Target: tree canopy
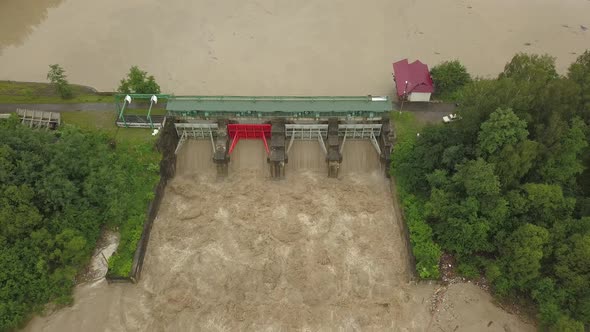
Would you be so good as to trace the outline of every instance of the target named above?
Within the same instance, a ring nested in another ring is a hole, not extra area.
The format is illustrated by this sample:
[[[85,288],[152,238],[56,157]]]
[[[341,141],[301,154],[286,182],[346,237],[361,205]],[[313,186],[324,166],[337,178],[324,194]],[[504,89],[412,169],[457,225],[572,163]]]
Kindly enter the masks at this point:
[[[444,99],[453,98],[453,96],[458,90],[471,81],[471,77],[464,66],[457,60],[446,61],[433,67],[430,72],[435,86],[435,95]]]
[[[154,94],[160,94],[160,86],[156,82],[154,76],[150,75],[145,71],[141,70],[138,66],[132,66],[129,72],[125,78],[121,80],[119,86],[118,91],[122,93]]]
[[[158,153],[148,153],[153,149],[151,144],[126,145],[121,143],[114,149],[109,144],[110,138],[104,134],[93,132],[84,132],[70,126],[56,132],[36,131],[21,125],[17,118],[0,121],[0,331],[15,329],[35,311],[41,310],[44,304],[52,300],[59,304],[69,303],[78,272],[88,262],[103,226],[128,228],[131,220],[140,219],[140,230],[153,186],[158,178],[157,168],[152,166],[158,160],[148,157]]]
[[[589,121],[588,108],[590,97],[590,52],[586,51],[570,67],[566,76],[559,76],[555,68],[555,59],[547,55],[516,54],[496,79],[479,79],[466,84],[457,95],[461,97],[459,110],[460,120],[446,125],[432,125],[422,130],[419,136],[393,153],[393,173],[402,189],[424,202],[424,219],[432,229],[433,239],[442,250],[454,254],[463,271],[478,270],[492,282],[497,293],[502,296],[525,296],[537,303],[541,322],[552,330],[580,331],[590,323],[590,177]]]
[[[63,99],[68,99],[73,97],[73,92],[71,87],[67,80],[67,76],[65,74],[65,70],[58,64],[50,65],[50,69],[47,75],[47,79],[53,84],[55,85],[58,92]]]
[[[586,50],[583,54],[578,57],[577,59],[569,68],[567,77],[572,81],[576,83],[580,87],[579,92],[580,100],[582,104],[582,112],[581,116],[587,123],[590,122],[590,50]]]

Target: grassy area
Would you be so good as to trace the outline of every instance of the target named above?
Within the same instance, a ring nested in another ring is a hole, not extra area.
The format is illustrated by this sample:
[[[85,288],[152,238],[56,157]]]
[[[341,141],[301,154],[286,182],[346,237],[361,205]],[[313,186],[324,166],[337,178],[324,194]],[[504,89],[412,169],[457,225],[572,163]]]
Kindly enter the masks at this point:
[[[128,128],[120,128],[116,126],[114,112],[108,111],[79,111],[77,112],[66,112],[62,113],[62,123],[66,125],[74,125],[81,128],[89,130],[99,130],[105,132],[110,136],[116,139],[118,143],[129,141],[136,143],[149,141],[153,138],[151,137],[152,129]]]
[[[61,113],[62,123],[67,124],[74,125],[86,129],[115,129],[115,116],[114,112],[108,111],[79,111],[77,112],[65,112]]]
[[[425,124],[418,121],[414,113],[410,112],[392,112],[392,119],[396,132],[397,141],[399,142],[402,141],[413,140],[420,131],[424,126]]]
[[[19,82],[9,81],[0,81],[0,103],[78,103],[101,102],[109,103],[114,102],[114,97],[98,95],[90,88],[78,85],[72,85],[74,97],[70,99],[62,99],[58,94],[54,86],[48,83]]]

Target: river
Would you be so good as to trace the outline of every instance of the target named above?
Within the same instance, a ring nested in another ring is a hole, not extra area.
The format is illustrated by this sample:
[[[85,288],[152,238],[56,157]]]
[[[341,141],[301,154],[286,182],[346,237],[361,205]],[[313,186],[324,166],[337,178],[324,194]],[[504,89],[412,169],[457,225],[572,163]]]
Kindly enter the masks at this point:
[[[65,68],[71,82],[93,86],[100,90],[114,90],[131,65],[137,65],[154,75],[164,91],[179,94],[272,95],[343,95],[392,94],[391,62],[402,58],[419,59],[431,65],[450,59],[459,58],[474,75],[495,77],[514,53],[522,51],[556,55],[558,69],[562,72],[590,43],[590,9],[589,0],[435,0],[427,1],[405,0],[373,0],[361,1],[339,0],[262,0],[254,1],[232,0],[125,0],[0,0],[0,79],[31,81],[44,81],[50,63],[59,63]]]

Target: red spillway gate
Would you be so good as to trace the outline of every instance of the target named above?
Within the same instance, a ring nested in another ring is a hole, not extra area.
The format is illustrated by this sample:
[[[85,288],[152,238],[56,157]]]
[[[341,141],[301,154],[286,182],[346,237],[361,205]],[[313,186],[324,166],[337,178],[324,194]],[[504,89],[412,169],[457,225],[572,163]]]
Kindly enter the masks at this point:
[[[269,149],[267,141],[267,138],[270,138],[271,134],[271,124],[228,124],[227,127],[229,136],[232,141],[228,154],[231,154],[237,143],[241,139],[262,139],[264,143],[267,154],[269,154]]]

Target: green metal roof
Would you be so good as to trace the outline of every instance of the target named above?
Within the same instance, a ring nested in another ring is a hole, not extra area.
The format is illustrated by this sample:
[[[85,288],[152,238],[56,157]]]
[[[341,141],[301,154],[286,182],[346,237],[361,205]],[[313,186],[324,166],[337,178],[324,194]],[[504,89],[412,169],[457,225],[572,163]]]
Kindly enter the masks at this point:
[[[375,115],[392,111],[392,104],[388,97],[372,96],[340,97],[321,96],[315,97],[272,97],[268,96],[260,97],[232,96],[180,96],[170,98],[167,103],[167,111],[184,114],[211,113],[236,113],[240,114],[249,113],[271,113],[276,114],[284,113],[297,114],[301,113],[340,114],[361,113],[366,114],[371,113]]]

